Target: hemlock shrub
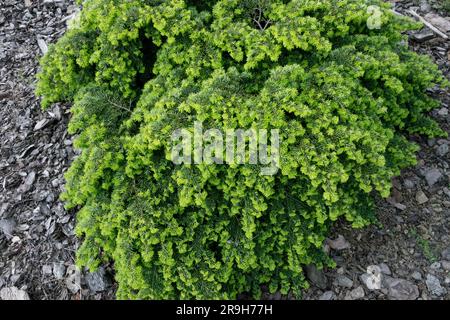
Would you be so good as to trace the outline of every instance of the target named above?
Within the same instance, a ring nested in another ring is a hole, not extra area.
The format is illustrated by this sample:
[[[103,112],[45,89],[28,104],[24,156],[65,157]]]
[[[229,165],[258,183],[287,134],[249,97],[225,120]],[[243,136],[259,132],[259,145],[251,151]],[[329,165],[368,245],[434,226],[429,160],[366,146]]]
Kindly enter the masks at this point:
[[[272,291],[291,292],[298,297],[307,284],[302,269],[304,265],[330,266],[332,262],[321,248],[332,222],[343,216],[356,229],[374,221],[372,196],[375,191],[385,197],[390,194],[391,178],[399,174],[401,169],[414,164],[417,146],[405,138],[412,133],[436,136],[445,134],[426,113],[439,104],[426,94],[428,88],[446,84],[436,66],[428,58],[409,51],[402,31],[420,27],[408,19],[394,15],[387,4],[377,0],[218,0],[214,1],[152,0],[85,0],[80,15],[67,32],[42,60],[37,93],[42,96],[44,107],[58,101],[73,102],[70,133],[77,134],[76,147],[83,150],[66,175],[66,192],[62,195],[69,208],[79,207],[77,233],[84,240],[78,253],[78,264],[94,269],[104,260],[113,261],[119,286],[116,297],[138,299],[230,299],[245,291],[259,297],[263,283]],[[201,121],[204,128],[216,128],[224,132],[228,128],[280,129],[281,164],[277,175],[261,176],[259,165],[176,165],[170,160],[172,131],[182,128],[192,128],[195,121]],[[374,4],[381,10],[379,28],[368,28]]]

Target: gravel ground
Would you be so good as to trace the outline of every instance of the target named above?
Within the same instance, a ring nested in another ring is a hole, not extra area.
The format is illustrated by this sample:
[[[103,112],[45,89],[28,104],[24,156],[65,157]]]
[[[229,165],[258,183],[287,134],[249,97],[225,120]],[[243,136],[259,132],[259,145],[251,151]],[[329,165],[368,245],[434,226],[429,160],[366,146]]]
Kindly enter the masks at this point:
[[[92,275],[74,268],[74,258],[77,242],[74,231],[75,212],[67,212],[58,198],[64,183],[63,174],[76,154],[72,147],[72,140],[66,130],[69,117],[68,106],[56,105],[46,111],[41,111],[38,100],[33,93],[39,57],[45,52],[47,45],[57,40],[64,32],[67,22],[77,10],[72,0],[0,0],[0,299],[113,299],[116,286],[113,279],[113,268],[108,264]],[[338,265],[334,270],[318,270],[313,267],[305,268],[312,285],[304,294],[304,299],[450,299],[450,139],[427,140],[420,137],[410,137],[422,146],[417,166],[404,171],[401,176],[393,180],[394,187],[391,199],[378,201],[379,224],[360,230],[353,230],[342,221],[334,229],[333,235],[325,246]],[[448,77],[450,68],[450,43],[425,29],[410,35],[413,50],[432,56]],[[418,1],[396,1],[396,11],[403,13],[412,6],[436,24],[450,23],[450,18],[439,20],[446,15],[434,6],[440,1]],[[431,92],[442,100],[442,108],[433,111],[433,115],[450,133],[450,119],[449,114],[450,94],[436,89]],[[265,299],[288,299],[277,294],[264,296]]]

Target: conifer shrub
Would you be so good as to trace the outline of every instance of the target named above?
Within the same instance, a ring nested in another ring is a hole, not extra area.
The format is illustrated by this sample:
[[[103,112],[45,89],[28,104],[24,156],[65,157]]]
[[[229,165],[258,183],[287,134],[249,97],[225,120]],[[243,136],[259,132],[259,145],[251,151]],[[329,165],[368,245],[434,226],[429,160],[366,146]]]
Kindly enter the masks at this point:
[[[166,0],[85,0],[80,15],[67,32],[42,60],[37,90],[45,107],[56,101],[73,102],[69,132],[77,135],[75,146],[83,150],[66,175],[66,191],[63,196],[68,208],[78,208],[77,233],[83,240],[77,256],[79,264],[94,270],[103,261],[113,261],[119,286],[117,298],[136,299],[229,299],[247,291],[258,298],[263,284],[271,291],[291,292],[298,297],[307,284],[302,269],[304,265],[332,266],[332,260],[321,250],[328,231],[339,217],[358,229],[374,221],[373,194],[390,195],[391,180],[403,168],[413,165],[418,147],[406,139],[411,134],[437,136],[445,134],[426,113],[439,104],[427,95],[427,89],[446,83],[435,65],[427,58],[409,50],[402,32],[419,27],[416,23],[391,13],[388,5],[379,0],[222,0],[210,1]],[[175,165],[171,160],[171,133],[180,128],[192,128],[197,120],[205,127],[225,130],[231,128],[280,129],[280,168],[275,175],[260,175],[260,165],[192,164]],[[368,20],[378,18],[378,28],[371,28]]]

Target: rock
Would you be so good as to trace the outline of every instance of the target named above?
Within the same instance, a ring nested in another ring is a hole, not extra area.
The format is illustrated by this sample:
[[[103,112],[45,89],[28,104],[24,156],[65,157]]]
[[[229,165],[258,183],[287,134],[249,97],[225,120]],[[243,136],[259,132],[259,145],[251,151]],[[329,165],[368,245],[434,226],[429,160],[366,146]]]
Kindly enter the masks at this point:
[[[444,260],[446,260],[450,261],[450,247],[449,247],[445,249],[441,252],[441,255]]]
[[[37,38],[37,42],[40,49],[43,55],[45,55],[48,51],[48,47],[46,43],[43,39],[39,38]]]
[[[314,265],[307,265],[305,268],[307,278],[310,282],[318,287],[323,290],[326,289],[327,285],[327,279],[325,275],[322,270],[316,269],[318,268]]]
[[[419,296],[419,292],[418,287],[409,281],[401,279],[394,279],[392,278],[385,282],[388,289],[388,298],[392,300],[416,300]]]
[[[402,211],[406,210],[407,207],[404,205],[400,203],[394,203],[394,207]]]
[[[91,290],[95,292],[101,292],[106,290],[109,284],[107,279],[105,275],[105,270],[101,266],[98,270],[92,273],[88,273],[85,278],[90,289]]]
[[[429,267],[433,270],[438,270],[442,268],[440,267],[442,267],[440,262],[435,262]]]
[[[422,276],[420,272],[416,271],[414,271],[411,275],[412,278],[418,281],[421,281],[422,280]]]
[[[418,204],[420,204],[420,205],[425,203],[429,201],[428,197],[427,197],[423,191],[418,191],[415,198]]]
[[[347,294],[344,299],[347,300],[356,300],[364,298],[365,294],[365,292],[362,286],[360,286],[352,290],[348,293]]]
[[[23,184],[19,187],[17,191],[20,193],[24,193],[29,191],[34,183],[36,178],[36,173],[35,171],[31,171],[27,176]]]
[[[404,181],[404,186],[408,189],[414,189],[415,185],[415,184],[412,180],[406,179]]]
[[[428,274],[425,282],[429,292],[433,295],[438,296],[442,296],[446,294],[446,289],[442,287],[438,278],[430,274]]]
[[[34,128],[34,131],[38,131],[44,128],[49,122],[49,120],[44,118],[44,119],[41,120],[37,122]]]
[[[339,275],[335,280],[335,283],[339,286],[348,288],[352,288],[353,286],[353,281],[349,278],[343,275]]]
[[[446,155],[449,151],[449,145],[447,144],[443,144],[439,146],[436,151],[437,155],[441,156],[442,157]]]
[[[425,42],[434,38],[435,38],[435,36],[434,32],[427,28],[424,28],[424,29],[418,32],[415,32],[412,36],[414,40],[420,43]]]
[[[29,296],[28,295],[26,291],[20,290],[16,287],[10,287],[8,288],[4,288],[0,290],[0,296],[1,300],[30,300]]]
[[[424,13],[429,13],[432,9],[431,5],[426,0],[422,0],[420,3],[420,10]]]
[[[444,18],[437,14],[431,13],[429,13],[425,15],[424,18],[428,21],[434,26],[440,30],[445,33],[450,31],[450,21],[448,21]]]
[[[361,275],[360,278],[361,280],[369,290],[380,290],[381,288],[382,280],[382,276],[380,267],[376,265],[372,265],[367,268],[367,272]]]
[[[444,108],[446,107],[439,109],[438,111],[438,115],[441,116],[445,117],[446,116],[449,114],[448,109],[449,108]]]
[[[339,251],[343,250],[348,249],[350,248],[350,244],[342,235],[338,235],[338,237],[334,240],[332,240],[328,239],[327,242],[331,249],[332,248],[334,250]]]
[[[427,171],[425,175],[425,178],[429,186],[431,187],[437,183],[442,177],[442,173],[437,169],[432,169],[428,171]]]
[[[44,275],[48,275],[52,274],[52,266],[50,265],[44,265],[42,268],[42,272]]]
[[[12,237],[14,230],[16,226],[16,222],[11,218],[9,219],[0,219],[0,232],[1,232],[7,236],[7,238]]]
[[[81,288],[81,274],[79,270],[76,266],[72,265],[68,267],[67,274],[68,275],[65,281],[66,286],[69,291],[73,293],[71,294],[76,294]]]
[[[333,300],[337,297],[336,296],[333,291],[327,291],[323,293],[318,299],[319,300]]]
[[[66,269],[64,265],[65,264],[59,263],[54,263],[53,266],[53,274],[56,279],[60,280],[64,278],[65,273]]]
[[[391,275],[391,271],[389,267],[386,263],[382,263],[378,265],[382,274],[389,275]]]
[[[450,271],[450,261],[442,261],[441,264],[442,264],[442,268],[447,271]]]
[[[450,199],[450,189],[449,189],[445,187],[443,190],[443,191]]]

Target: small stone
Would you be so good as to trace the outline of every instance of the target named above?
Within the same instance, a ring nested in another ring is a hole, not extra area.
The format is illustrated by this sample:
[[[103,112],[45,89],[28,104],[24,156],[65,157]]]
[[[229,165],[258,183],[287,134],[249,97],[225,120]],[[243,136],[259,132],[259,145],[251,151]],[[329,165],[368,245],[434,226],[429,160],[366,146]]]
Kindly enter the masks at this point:
[[[44,265],[42,268],[42,272],[45,276],[46,275],[52,274],[52,266],[50,265]]]
[[[44,118],[44,119],[41,120],[37,122],[34,128],[34,131],[38,131],[44,128],[49,122],[49,120]]]
[[[424,18],[428,21],[434,26],[440,30],[445,33],[450,31],[450,21],[448,21],[444,18],[437,14],[431,13],[427,13]]]
[[[12,219],[0,219],[0,231],[8,237],[12,237],[12,235],[16,226],[16,224],[14,220]]]
[[[428,274],[425,282],[427,286],[428,290],[431,294],[439,297],[445,295],[447,291],[446,290],[446,289],[442,287],[438,278],[430,274]]]
[[[339,286],[348,288],[352,288],[353,286],[353,281],[349,278],[343,275],[339,275],[336,279],[336,284]]]
[[[387,281],[388,294],[388,298],[392,300],[416,300],[419,296],[419,292],[418,287],[409,281],[401,279],[392,279],[392,278]]]
[[[394,203],[394,207],[402,211],[406,210],[407,207],[404,205],[400,203]]]
[[[418,281],[421,281],[422,280],[422,276],[420,272],[416,271],[414,271],[411,275],[412,278]]]
[[[429,13],[432,9],[431,5],[425,0],[422,0],[420,3],[420,10],[424,13]]]
[[[13,244],[15,243],[19,243],[21,241],[20,237],[16,236],[14,236],[11,240]]]
[[[367,267],[367,273],[362,274],[360,277],[361,280],[369,290],[380,290],[381,288],[382,280],[382,276],[380,267],[375,265],[374,265]]]
[[[435,262],[429,267],[433,270],[437,270],[441,269],[441,263],[439,262]]]
[[[423,204],[429,201],[428,197],[427,197],[423,191],[419,191],[416,193],[416,197],[415,197],[418,204]]]
[[[412,189],[415,187],[415,183],[412,180],[406,179],[404,181],[404,186],[408,189]]]
[[[345,300],[356,300],[364,298],[365,294],[364,288],[361,286],[358,287],[352,290],[345,296]]]
[[[442,261],[441,262],[442,268],[447,271],[450,271],[450,261],[444,261],[446,260]]]
[[[327,287],[327,279],[325,275],[322,270],[316,269],[318,268],[314,265],[307,265],[305,268],[307,278],[310,282],[318,287],[323,290]]]
[[[425,174],[425,178],[429,186],[431,187],[437,183],[442,177],[442,173],[437,169],[432,169],[426,172],[428,173]]]
[[[79,270],[75,265],[72,265],[68,267],[67,271],[67,275],[68,275],[65,281],[65,283],[68,289],[72,294],[76,294],[81,288],[81,274]]]
[[[386,275],[391,275],[391,271],[389,267],[386,263],[382,263],[378,265],[380,266],[379,267],[381,272],[382,273]]]
[[[16,287],[11,287],[9,288],[4,288],[0,290],[0,296],[1,300],[30,300],[29,296],[28,295],[26,291],[20,290]]]
[[[329,301],[330,300],[334,300],[336,297],[333,291],[327,291],[323,293],[318,299],[319,300],[325,300]]]
[[[43,55],[45,55],[48,51],[48,47],[45,41],[41,38],[37,38],[37,42],[40,49]]]
[[[86,280],[88,285],[91,290],[97,292],[101,292],[106,290],[108,286],[108,282],[105,275],[105,270],[101,266],[98,270],[92,273],[88,273],[86,276]]]
[[[423,30],[419,32],[415,32],[413,35],[413,39],[420,43],[425,42],[434,38],[435,38],[435,36],[434,32],[427,28],[424,28]]]
[[[65,272],[65,268],[64,264],[60,263],[54,263],[53,266],[53,275],[54,275],[56,279],[60,280],[64,278]]]
[[[446,155],[449,151],[449,145],[447,144],[443,144],[439,146],[436,151],[437,155],[441,156],[442,157]]]
[[[449,247],[445,249],[441,252],[441,255],[444,260],[450,261],[450,247]]]
[[[350,248],[350,244],[342,235],[338,235],[338,237],[334,240],[328,239],[327,242],[331,249],[332,248],[334,250],[339,251],[343,250],[348,249]]]

